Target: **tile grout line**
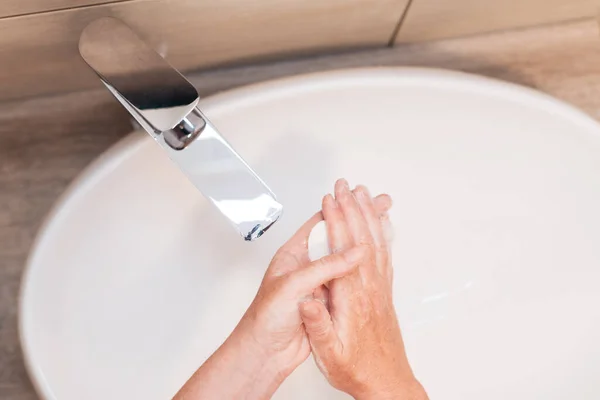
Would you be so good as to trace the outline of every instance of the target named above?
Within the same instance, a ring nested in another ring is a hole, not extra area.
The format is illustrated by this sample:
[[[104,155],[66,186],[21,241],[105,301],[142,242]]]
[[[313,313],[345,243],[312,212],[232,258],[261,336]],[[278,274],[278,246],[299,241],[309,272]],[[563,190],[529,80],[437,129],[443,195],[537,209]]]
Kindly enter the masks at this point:
[[[14,18],[26,17],[36,15],[41,15],[55,12],[59,12],[73,10],[110,5],[129,2],[135,0],[110,0],[105,2],[101,3],[88,4],[76,6],[44,10],[45,11],[38,11],[26,12],[18,14],[5,15],[0,17],[0,21],[9,19]]]
[[[395,43],[396,39],[405,20],[408,14],[413,3],[413,0],[408,0],[408,1],[397,23],[387,44],[387,47],[393,47]]]

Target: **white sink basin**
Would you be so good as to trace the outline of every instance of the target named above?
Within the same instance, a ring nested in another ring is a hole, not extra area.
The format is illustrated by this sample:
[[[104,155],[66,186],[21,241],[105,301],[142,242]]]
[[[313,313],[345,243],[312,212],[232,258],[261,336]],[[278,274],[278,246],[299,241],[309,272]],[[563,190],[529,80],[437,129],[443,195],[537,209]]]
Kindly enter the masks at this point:
[[[285,207],[284,218],[255,243],[245,243],[179,173],[147,135],[136,132],[110,150],[85,171],[54,209],[33,248],[23,280],[20,315],[22,343],[30,374],[41,397],[49,400],[168,399],[229,334],[254,296],[271,255],[301,223],[319,208],[322,195],[331,190],[334,180],[341,176],[394,196],[395,300],[413,368],[433,399],[457,400],[556,399],[600,399],[600,138],[600,126],[580,112],[537,91],[465,74],[420,69],[371,69],[294,78],[244,88],[204,100],[203,109],[233,145],[274,190]],[[342,399],[348,397],[329,388],[310,359],[283,384],[275,399]]]

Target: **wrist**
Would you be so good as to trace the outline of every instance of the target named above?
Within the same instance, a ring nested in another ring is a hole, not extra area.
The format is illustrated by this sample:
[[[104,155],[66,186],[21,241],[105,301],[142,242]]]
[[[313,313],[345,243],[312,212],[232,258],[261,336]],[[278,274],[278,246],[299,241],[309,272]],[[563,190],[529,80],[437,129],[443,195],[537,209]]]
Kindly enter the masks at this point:
[[[250,349],[257,361],[272,374],[276,375],[283,381],[310,355],[310,348],[307,341],[302,332],[298,332],[301,336],[289,341],[282,341],[267,328],[270,324],[269,319],[264,317],[264,312],[249,310],[244,316],[232,334],[231,339],[244,343],[244,347]],[[305,352],[301,348],[306,347]],[[306,343],[302,342],[303,339]]]
[[[414,378],[411,379],[400,381],[393,385],[381,386],[376,386],[366,387],[357,393],[352,395],[356,400],[428,400],[428,397],[422,385]]]
[[[285,370],[278,363],[276,358],[256,342],[250,332],[244,330],[240,331],[236,329],[223,345],[224,354],[231,360],[232,370],[232,376],[236,381],[243,382],[246,388],[244,393],[255,393],[248,398],[268,398],[272,395],[285,379],[288,375]]]
[[[189,399],[201,399],[206,400],[247,398],[256,399],[269,399],[274,393],[283,381],[285,377],[262,350],[255,344],[250,336],[243,332],[236,329],[232,334],[219,348],[194,374],[174,398],[174,400]]]

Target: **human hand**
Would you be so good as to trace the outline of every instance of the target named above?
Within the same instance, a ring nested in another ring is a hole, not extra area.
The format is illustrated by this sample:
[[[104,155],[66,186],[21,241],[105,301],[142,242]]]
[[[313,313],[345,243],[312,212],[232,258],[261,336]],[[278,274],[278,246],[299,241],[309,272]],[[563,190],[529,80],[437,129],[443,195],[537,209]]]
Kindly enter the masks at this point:
[[[278,250],[271,262],[255,298],[236,330],[252,336],[253,340],[276,365],[276,369],[285,378],[310,355],[310,347],[298,309],[299,303],[312,298],[326,305],[329,296],[327,289],[324,285],[351,272],[362,258],[365,248],[349,246],[340,252],[311,263],[308,257],[308,238],[313,227],[324,218],[320,211],[303,225],[290,240]],[[392,205],[388,195],[383,195],[373,199],[373,211],[378,215],[384,216]]]
[[[331,385],[359,400],[382,399],[408,400],[427,399],[427,395],[414,376],[408,362],[392,299],[393,272],[390,253],[382,228],[381,218],[367,189],[360,186],[351,192],[345,180],[339,180],[335,187],[335,200],[330,194],[323,199],[323,214],[327,224],[329,243],[333,254],[341,253],[357,246],[364,249],[364,257],[357,268],[347,275],[329,283],[329,310],[320,301],[310,300],[299,305],[301,314],[316,363]]]
[[[265,399],[270,397],[289,374],[310,355],[310,347],[298,309],[300,303],[305,300],[315,298],[325,304],[329,294],[324,284],[349,274],[364,257],[365,248],[350,246],[342,251],[311,263],[308,257],[308,237],[312,229],[323,217],[320,211],[303,225],[289,241],[279,249],[268,267],[256,297],[239,323],[225,343],[200,367],[173,399],[179,400],[238,399]],[[384,216],[391,205],[389,197],[384,195],[374,199],[376,212]]]

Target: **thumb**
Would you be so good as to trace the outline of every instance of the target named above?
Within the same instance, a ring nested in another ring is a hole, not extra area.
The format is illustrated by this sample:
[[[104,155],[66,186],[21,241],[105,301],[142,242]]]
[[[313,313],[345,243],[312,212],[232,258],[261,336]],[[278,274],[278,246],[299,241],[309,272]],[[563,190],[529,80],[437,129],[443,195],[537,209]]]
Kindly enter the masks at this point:
[[[365,256],[366,250],[365,246],[357,246],[343,252],[330,255],[322,258],[311,263],[307,266],[292,273],[290,277],[290,282],[296,295],[301,296],[312,292],[320,286],[334,279],[346,276],[354,270]]]
[[[319,354],[325,354],[325,351],[335,348],[339,343],[339,339],[334,329],[331,317],[324,304],[316,300],[310,300],[299,304],[300,315],[304,324],[306,332],[311,344],[314,353]]]

